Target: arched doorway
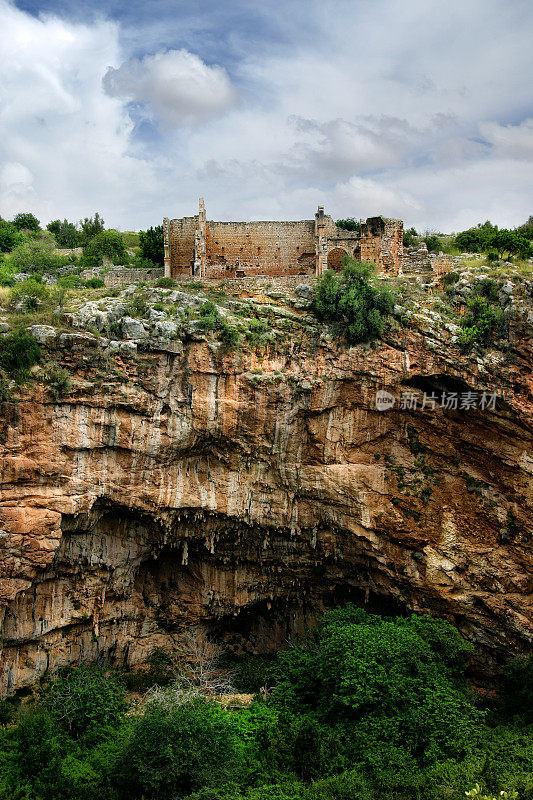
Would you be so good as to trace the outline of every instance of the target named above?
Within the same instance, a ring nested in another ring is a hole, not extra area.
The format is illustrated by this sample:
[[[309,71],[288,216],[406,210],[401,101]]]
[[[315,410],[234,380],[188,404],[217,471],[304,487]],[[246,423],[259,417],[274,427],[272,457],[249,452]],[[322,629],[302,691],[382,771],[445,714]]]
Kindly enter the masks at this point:
[[[335,248],[328,252],[327,261],[327,265],[328,269],[331,269],[336,271],[340,271],[344,264],[345,259],[347,258],[347,254],[345,250],[341,248]]]
[[[358,246],[354,249],[354,257],[357,261],[361,261],[361,248],[362,247]]]

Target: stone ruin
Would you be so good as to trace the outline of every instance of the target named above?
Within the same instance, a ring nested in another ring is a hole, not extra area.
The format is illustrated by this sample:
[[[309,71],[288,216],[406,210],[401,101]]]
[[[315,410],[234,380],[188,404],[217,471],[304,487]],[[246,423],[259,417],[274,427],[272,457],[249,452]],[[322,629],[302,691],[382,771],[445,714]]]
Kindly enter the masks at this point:
[[[320,205],[313,220],[290,221],[224,222],[207,220],[204,202],[200,197],[198,215],[163,221],[165,260],[165,276],[173,278],[191,276],[201,279],[225,279],[258,276],[281,277],[295,275],[318,276],[328,269],[341,270],[345,255],[376,264],[380,272],[387,275],[414,274],[441,274],[452,269],[451,257],[443,256],[432,258],[428,253],[405,251],[403,245],[403,221],[379,216],[360,220],[356,230],[351,231],[338,227]]]

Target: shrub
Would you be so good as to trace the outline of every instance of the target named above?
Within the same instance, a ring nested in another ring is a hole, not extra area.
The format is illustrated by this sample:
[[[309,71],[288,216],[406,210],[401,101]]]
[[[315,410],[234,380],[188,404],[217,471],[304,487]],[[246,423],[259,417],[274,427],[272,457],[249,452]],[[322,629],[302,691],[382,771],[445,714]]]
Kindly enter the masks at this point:
[[[82,235],[75,224],[65,219],[62,221],[58,219],[47,224],[47,230],[53,234],[59,248],[70,248],[71,249],[82,245]]]
[[[158,279],[155,286],[162,288],[168,288],[170,289],[176,287],[178,284],[173,278],[165,276]]]
[[[35,311],[41,303],[46,303],[50,298],[50,291],[47,285],[40,280],[40,276],[35,276],[27,279],[16,284],[11,290],[11,298],[12,302],[23,301],[26,311]]]
[[[520,716],[527,723],[533,723],[533,654],[528,657],[519,656],[509,661],[502,669],[502,692],[503,709],[507,714]]]
[[[105,282],[100,278],[90,278],[84,284],[86,288],[96,289],[105,287]]]
[[[51,272],[59,267],[64,266],[65,258],[55,253],[55,248],[53,239],[49,234],[40,238],[36,238],[28,239],[13,250],[11,258],[13,266],[16,272],[33,273]]]
[[[38,233],[40,229],[40,221],[31,213],[27,212],[25,213],[18,213],[13,220],[13,225],[19,230],[27,230],[36,233]]]
[[[0,287],[12,287],[15,283],[14,276],[10,273],[4,270],[0,271]]]
[[[73,275],[65,275],[58,278],[56,286],[59,288],[72,289],[80,287],[81,283],[79,276],[71,274]]]
[[[458,346],[464,350],[469,350],[476,344],[486,346],[492,343],[495,338],[504,334],[506,327],[506,316],[503,310],[492,306],[485,296],[476,295],[467,300],[467,312],[460,323],[462,330],[458,337]]]
[[[148,314],[149,308],[146,301],[145,297],[141,294],[135,294],[132,299],[128,306],[128,312],[131,316],[140,318],[144,318]]]
[[[499,288],[497,282],[490,278],[484,278],[474,283],[474,289],[482,296],[488,300],[494,302],[498,301],[499,295]]]
[[[360,234],[361,226],[360,222],[352,217],[344,219],[340,219],[336,221],[336,226],[342,229],[350,231],[354,231]]]
[[[155,704],[149,707],[136,723],[119,759],[117,766],[118,794],[119,798],[141,798],[158,800],[183,797],[203,787],[220,786],[238,777],[238,771],[242,766],[242,749],[238,741],[236,721],[227,710],[214,703],[198,700],[188,704],[170,708],[162,708]]]
[[[17,379],[22,379],[27,376],[29,369],[39,361],[41,353],[40,347],[36,340],[24,330],[20,330],[9,334],[0,339],[0,367]]]
[[[112,675],[108,675],[99,667],[85,664],[79,666],[66,668],[42,690],[42,698],[53,719],[74,738],[78,738],[90,730],[118,723],[126,711],[125,689]]]
[[[409,247],[413,246],[418,243],[418,234],[415,228],[411,227],[403,231],[403,244],[405,247]]]
[[[15,226],[11,223],[0,218],[0,251],[5,252],[11,252],[15,247],[21,243],[23,237]]]
[[[72,385],[70,374],[63,368],[56,364],[51,364],[47,366],[45,373],[45,381],[52,399],[56,401],[60,399],[70,392]]]
[[[343,324],[346,338],[351,345],[370,340],[382,334],[385,326],[386,315],[393,310],[394,300],[388,288],[377,288],[369,281],[375,266],[367,263],[348,259],[341,275],[328,270],[318,281],[316,296],[312,306],[319,319],[336,322]]]
[[[456,271],[451,271],[443,276],[443,282],[446,287],[455,285],[454,284],[458,281],[460,277],[460,273]]]

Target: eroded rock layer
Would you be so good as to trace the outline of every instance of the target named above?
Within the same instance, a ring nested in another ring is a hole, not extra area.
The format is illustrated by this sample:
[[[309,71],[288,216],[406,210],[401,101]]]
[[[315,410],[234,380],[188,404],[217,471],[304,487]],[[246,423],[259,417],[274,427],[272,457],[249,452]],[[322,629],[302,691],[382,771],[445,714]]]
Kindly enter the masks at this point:
[[[19,401],[4,407],[0,432],[2,455],[0,526],[2,652],[0,670],[4,691],[30,685],[44,670],[82,659],[106,659],[118,664],[135,664],[188,623],[201,622],[218,631],[233,646],[265,652],[282,644],[287,635],[313,620],[324,606],[351,598],[380,610],[428,612],[448,618],[491,659],[529,649],[533,638],[531,534],[532,412],[530,339],[526,328],[515,331],[515,344],[505,357],[496,352],[483,363],[460,355],[445,330],[431,337],[413,325],[381,344],[348,349],[324,336],[313,345],[293,338],[258,349],[229,350],[200,336],[186,342],[181,354],[145,348],[134,360],[118,355],[102,369],[96,348],[87,348],[82,336],[63,339],[63,349],[53,355],[78,373],[73,391],[55,403],[41,383],[26,388]],[[441,398],[443,392],[498,392],[496,409],[419,409],[424,393]],[[376,410],[376,389],[386,389],[398,399],[392,411]],[[400,407],[402,393],[418,397],[418,408]]]

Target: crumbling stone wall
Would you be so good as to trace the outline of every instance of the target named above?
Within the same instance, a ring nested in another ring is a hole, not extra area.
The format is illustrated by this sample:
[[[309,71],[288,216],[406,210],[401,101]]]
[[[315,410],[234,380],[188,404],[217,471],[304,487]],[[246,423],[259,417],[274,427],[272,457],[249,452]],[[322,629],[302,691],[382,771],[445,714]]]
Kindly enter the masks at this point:
[[[219,278],[266,274],[270,276],[315,274],[315,238],[313,221],[278,222],[215,222],[209,221],[206,225],[206,254],[205,277]]]
[[[420,246],[412,247],[405,249],[401,258],[401,269],[403,274],[409,274],[433,276],[439,277],[451,271],[453,267],[453,260],[452,256],[441,253],[437,254],[428,252],[426,244],[423,241]]]
[[[403,254],[403,223],[399,220],[374,217],[361,221],[359,231],[347,231],[337,227],[331,216],[324,214],[324,208],[320,206],[313,220],[282,222],[218,222],[206,220],[205,206],[202,197],[199,203],[199,213],[193,217],[163,221],[165,253],[165,274],[174,277],[189,275],[199,278],[222,279],[264,275],[275,277],[290,275],[321,275],[327,268],[340,269],[346,255],[375,263],[382,272],[395,275],[400,273]]]

